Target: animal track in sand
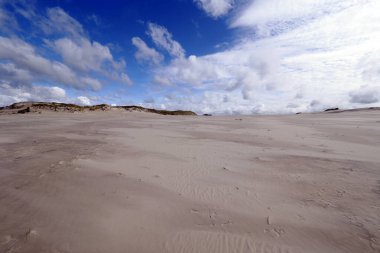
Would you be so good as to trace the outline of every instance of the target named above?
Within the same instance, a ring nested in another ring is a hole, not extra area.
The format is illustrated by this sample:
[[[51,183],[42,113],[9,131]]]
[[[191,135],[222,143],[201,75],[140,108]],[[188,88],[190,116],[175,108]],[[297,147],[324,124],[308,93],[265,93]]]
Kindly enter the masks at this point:
[[[232,221],[227,217],[223,215],[220,215],[216,210],[208,209],[201,209],[193,208],[189,211],[193,214],[196,215],[197,220],[196,223],[198,226],[206,226],[214,227],[230,225],[232,224]]]
[[[25,241],[23,242],[30,240],[34,238],[38,235],[37,231],[31,228],[28,228],[25,232],[20,234],[16,236],[12,235],[8,235],[4,236],[0,244],[0,251],[5,253],[16,252],[21,248],[21,246],[20,242]]]
[[[303,201],[303,205],[306,206],[311,206],[309,205],[314,204],[316,206],[324,208],[337,208],[337,205],[332,202],[333,201],[328,201],[321,199],[305,199],[301,201]]]

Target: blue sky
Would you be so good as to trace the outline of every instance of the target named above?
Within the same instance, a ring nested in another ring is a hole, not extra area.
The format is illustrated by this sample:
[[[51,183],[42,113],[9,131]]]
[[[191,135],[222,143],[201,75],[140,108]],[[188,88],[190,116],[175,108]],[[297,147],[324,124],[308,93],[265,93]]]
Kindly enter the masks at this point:
[[[21,101],[53,101],[83,104],[134,104],[163,109],[187,109],[202,113],[229,114],[288,113],[302,111],[316,111],[331,107],[349,108],[380,105],[380,14],[380,1],[373,0],[191,0],[59,1],[0,0],[0,106]]]

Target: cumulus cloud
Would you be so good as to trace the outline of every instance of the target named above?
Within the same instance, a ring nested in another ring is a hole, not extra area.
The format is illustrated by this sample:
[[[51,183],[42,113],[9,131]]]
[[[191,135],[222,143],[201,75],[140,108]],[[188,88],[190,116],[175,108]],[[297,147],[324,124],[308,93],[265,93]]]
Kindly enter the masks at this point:
[[[107,61],[112,62],[113,58],[109,49],[109,48],[102,45],[97,42],[92,42],[92,44],[89,40],[82,38],[75,42],[68,38],[61,38],[53,42],[55,51],[59,53],[62,56],[64,63],[73,68],[77,69],[81,71],[87,71],[91,70],[100,71],[103,63]]]
[[[195,92],[188,92],[185,90],[181,90],[181,92],[171,92],[163,98],[155,99],[153,107],[172,110],[180,109],[185,110],[191,110],[199,114],[208,113],[219,115],[217,114],[244,114],[248,115],[252,114],[269,113],[283,113],[289,112],[279,105],[277,107],[274,102],[274,107],[269,107],[261,103],[252,103],[252,101],[244,100],[239,92],[235,91],[230,92],[222,91],[206,91],[200,94],[196,94]]]
[[[0,63],[0,81],[4,82],[9,81],[10,81],[16,86],[20,86],[29,83],[33,80],[33,78],[30,72],[26,70],[17,68],[13,63]]]
[[[45,58],[38,54],[33,46],[20,39],[12,38],[12,39],[0,36],[0,59],[8,61],[19,69],[23,69],[24,72],[18,71],[19,74],[28,72],[33,73],[37,77],[41,79],[50,79],[53,81],[77,88],[84,88],[89,87],[95,90],[100,88],[99,83],[94,79],[88,77],[84,78],[79,77],[75,72],[65,65],[57,61],[52,61]]]
[[[116,60],[113,56],[109,47],[91,40],[81,24],[62,9],[58,7],[47,9],[46,13],[41,13],[37,11],[32,3],[25,1],[0,1],[0,19],[1,27],[12,27],[12,29],[0,29],[4,32],[0,35],[0,82],[2,86],[2,102],[6,101],[39,100],[79,101],[69,98],[62,93],[63,89],[55,86],[60,85],[75,89],[99,91],[105,83],[111,80],[115,80],[120,83],[132,84],[131,80],[125,72],[125,60]],[[26,41],[29,36],[44,43],[32,44],[31,40]],[[44,83],[53,87],[38,86],[36,83]],[[20,16],[24,19],[30,22],[20,22]]]
[[[151,48],[139,37],[132,38],[132,43],[137,49],[135,57],[138,61],[152,63],[152,84],[161,85],[146,91],[147,98],[154,97],[154,101],[144,101],[151,106],[169,109],[189,109],[202,113],[241,113],[245,114],[258,113],[282,113],[323,110],[328,107],[354,107],[363,105],[380,106],[379,94],[380,72],[380,20],[378,13],[380,4],[379,0],[274,0],[228,1],[199,0],[194,1],[211,16],[216,18],[224,15],[234,8],[233,16],[230,20],[229,27],[239,35],[226,46],[218,48],[219,52],[212,54],[186,57],[185,51],[180,44],[165,27],[149,22],[147,32],[157,49]],[[37,96],[34,82],[47,81],[54,86],[61,84],[79,89],[100,89],[103,79],[123,80],[130,84],[130,80],[125,71],[125,61],[114,58],[109,47],[99,42],[91,40],[81,24],[60,8],[54,8],[39,16],[34,10],[20,10],[19,14],[31,21],[42,37],[47,36],[45,42],[49,47],[42,48],[13,36],[6,37],[6,32],[0,36],[0,80],[2,84],[1,99],[17,99]],[[0,21],[16,28],[18,23],[10,24],[14,17],[3,11],[0,15]],[[62,59],[57,57],[49,59],[42,53],[53,49]],[[172,58],[166,65],[163,55],[156,50],[169,54]],[[92,78],[100,75],[101,79]],[[79,101],[77,96],[72,101]]]
[[[175,59],[167,66],[156,69],[155,81],[159,77],[171,83],[183,85],[187,85],[201,89],[207,89],[231,91],[237,89],[242,89],[245,99],[251,99],[250,93],[260,89],[269,90],[279,83],[283,84],[287,81],[284,79],[279,80],[277,73],[279,68],[275,50],[269,51],[263,47],[261,50],[253,50],[250,44],[225,52],[199,57],[192,55],[187,58]]]
[[[102,87],[102,85],[100,81],[96,79],[89,77],[83,76],[85,77],[80,77],[80,79],[79,79],[81,83],[89,87],[91,87],[91,89],[95,91],[99,91]]]
[[[152,63],[156,65],[157,65],[162,62],[164,58],[163,55],[158,52],[153,48],[148,47],[148,46],[141,38],[137,37],[133,37],[132,40],[132,44],[137,48],[137,52],[135,54],[135,58],[140,62],[145,62]]]
[[[174,40],[172,34],[165,27],[158,25],[154,23],[148,23],[148,29],[147,33],[151,38],[155,44],[157,46],[162,49],[167,51],[171,56],[175,57],[180,58],[184,57],[185,53],[185,51],[180,44],[180,43]]]
[[[80,37],[75,40],[67,38],[58,39],[51,43],[53,48],[62,58],[65,64],[78,71],[85,72],[95,71],[102,74],[109,78],[128,84],[132,83],[127,74],[123,72],[125,65],[125,61],[115,61],[109,48],[95,41],[93,42],[83,37]]]
[[[18,102],[27,101],[41,101],[62,102],[66,102],[70,99],[66,95],[66,91],[59,87],[32,86],[27,86],[15,87],[8,84],[3,81],[0,85],[0,106],[3,106]]]
[[[5,106],[9,105],[13,103],[29,101],[34,102],[54,102],[69,103],[73,103],[81,105],[93,105],[93,100],[86,96],[69,97],[64,89],[55,86],[51,87],[43,86],[23,86],[17,87],[13,86],[8,83],[4,82],[0,82],[0,106]]]
[[[155,77],[154,75],[153,82],[156,84],[163,86],[168,86],[172,84],[172,83],[168,78],[157,75]]]
[[[251,27],[244,30],[242,40],[226,50],[213,54],[176,59],[167,66],[156,68],[155,77],[159,77],[179,87],[190,87],[198,97],[188,95],[192,99],[182,98],[181,101],[188,101],[190,108],[193,99],[200,105],[208,111],[212,109],[220,113],[227,112],[258,112],[263,113],[309,111],[321,110],[331,106],[346,107],[356,107],[358,102],[375,102],[375,105],[380,105],[375,96],[371,96],[366,92],[358,97],[357,92],[349,93],[363,86],[371,87],[372,91],[379,90],[378,84],[380,80],[380,43],[380,16],[376,13],[380,6],[380,2],[375,0],[329,1],[313,1],[309,0],[295,1],[285,0],[279,1],[251,1],[251,7],[238,12],[232,22],[232,27]],[[203,94],[208,94],[207,102],[201,102]],[[232,103],[221,103],[226,95]],[[257,37],[258,25],[263,33]]]
[[[77,71],[86,72],[92,71],[100,73],[106,77],[126,84],[132,84],[132,82],[124,70],[126,65],[124,60],[115,60],[109,47],[102,44],[96,41],[92,41],[86,36],[81,24],[66,13],[65,11],[58,7],[54,8],[48,10],[48,18],[39,24],[46,33],[58,34],[62,34],[65,36],[53,41],[45,40],[46,43],[51,46],[52,49],[61,56],[65,64]],[[44,25],[47,23],[55,28],[50,31],[48,25]]]
[[[87,106],[92,104],[91,100],[87,97],[85,96],[78,96],[77,98],[78,104],[82,105],[86,105]]]
[[[37,86],[32,88],[35,94],[43,100],[41,101],[48,100],[54,100],[52,101],[64,99],[66,98],[66,94],[65,90],[59,87],[47,87]]]
[[[233,0],[194,0],[194,2],[210,16],[216,18],[217,18],[226,14],[232,9],[234,2]]]

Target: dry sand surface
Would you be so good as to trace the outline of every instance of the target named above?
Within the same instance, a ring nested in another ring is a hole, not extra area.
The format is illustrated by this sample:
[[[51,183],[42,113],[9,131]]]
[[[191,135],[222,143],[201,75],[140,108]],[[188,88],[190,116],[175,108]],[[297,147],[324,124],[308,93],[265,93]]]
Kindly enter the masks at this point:
[[[309,114],[285,116],[219,117],[167,116],[134,112],[54,113],[0,116],[0,252],[99,252],[103,253],[124,252],[204,252],[301,253],[380,252],[380,111],[360,111],[356,112]]]

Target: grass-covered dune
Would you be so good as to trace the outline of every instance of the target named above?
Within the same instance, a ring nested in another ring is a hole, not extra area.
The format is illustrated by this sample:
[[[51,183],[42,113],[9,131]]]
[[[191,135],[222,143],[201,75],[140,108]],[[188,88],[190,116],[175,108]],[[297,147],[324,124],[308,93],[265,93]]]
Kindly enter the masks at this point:
[[[114,108],[129,111],[139,111],[143,112],[154,113],[164,115],[188,115],[193,116],[198,114],[191,111],[187,111],[177,110],[173,111],[167,110],[162,110],[147,108],[140,106],[111,106],[107,104],[102,104],[87,106],[82,106],[74,104],[67,103],[45,102],[18,102],[4,107],[0,107],[0,111],[7,113],[25,113],[46,111],[67,112],[75,112],[98,111],[109,111]]]

